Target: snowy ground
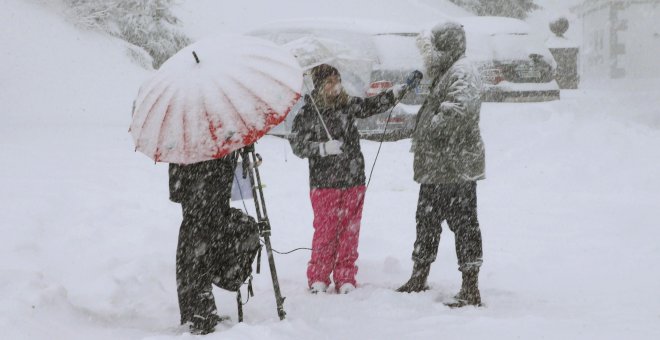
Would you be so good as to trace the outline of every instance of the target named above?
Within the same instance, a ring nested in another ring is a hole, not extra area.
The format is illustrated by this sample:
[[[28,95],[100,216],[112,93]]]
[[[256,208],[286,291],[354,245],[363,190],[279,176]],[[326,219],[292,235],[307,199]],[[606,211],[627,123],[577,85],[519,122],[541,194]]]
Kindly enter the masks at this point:
[[[255,278],[256,295],[245,308],[246,322],[237,325],[234,294],[215,290],[220,311],[234,318],[208,339],[593,339],[660,339],[660,249],[657,217],[660,206],[660,182],[658,178],[660,138],[660,80],[618,83],[585,84],[585,89],[563,92],[561,101],[529,104],[485,104],[482,110],[482,130],[487,149],[487,179],[479,184],[479,215],[483,231],[485,260],[480,283],[486,307],[449,310],[439,302],[457,291],[460,283],[451,231],[444,232],[440,253],[430,275],[432,290],[419,294],[399,294],[392,291],[410,275],[417,185],[413,182],[408,140],[384,144],[366,200],[360,247],[359,289],[349,295],[310,295],[305,290],[307,251],[275,256],[288,316],[284,322],[277,319],[268,269]],[[26,1],[6,0],[10,5],[0,16],[9,29],[0,31],[1,63],[0,185],[2,189],[0,217],[0,327],[3,339],[160,339],[193,338],[179,327],[174,274],[174,255],[181,214],[178,206],[168,201],[166,167],[134,152],[128,130],[131,102],[146,72],[128,63],[120,43],[98,35],[77,31],[51,13]],[[306,162],[293,156],[286,141],[266,136],[257,146],[264,159],[262,172],[268,209],[273,227],[273,246],[280,251],[309,246],[312,233]],[[373,161],[378,143],[362,143],[368,165]],[[45,24],[49,31],[30,29]]]

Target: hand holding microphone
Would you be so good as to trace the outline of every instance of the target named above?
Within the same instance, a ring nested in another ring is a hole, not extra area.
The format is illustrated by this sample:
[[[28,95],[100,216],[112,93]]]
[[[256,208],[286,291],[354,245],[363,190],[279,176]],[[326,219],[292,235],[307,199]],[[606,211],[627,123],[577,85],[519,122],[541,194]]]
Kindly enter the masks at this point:
[[[395,85],[390,89],[397,100],[401,99],[407,94],[409,90],[415,89],[421,82],[423,75],[420,71],[416,70],[409,74],[406,78],[404,83]]]
[[[423,74],[418,70],[415,70],[408,75],[405,81],[406,86],[407,85],[408,89],[414,89],[419,86],[420,83],[423,78]]]

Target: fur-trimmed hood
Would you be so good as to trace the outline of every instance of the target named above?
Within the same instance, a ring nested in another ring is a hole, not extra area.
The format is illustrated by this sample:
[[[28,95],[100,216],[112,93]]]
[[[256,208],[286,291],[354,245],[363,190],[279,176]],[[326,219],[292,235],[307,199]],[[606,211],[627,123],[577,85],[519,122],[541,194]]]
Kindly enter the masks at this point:
[[[465,55],[466,49],[466,41],[465,32],[462,25],[454,22],[445,22],[435,26],[430,30],[425,31],[418,35],[417,40],[417,45],[421,53],[425,68],[429,77],[433,79],[442,74],[458,60]]]

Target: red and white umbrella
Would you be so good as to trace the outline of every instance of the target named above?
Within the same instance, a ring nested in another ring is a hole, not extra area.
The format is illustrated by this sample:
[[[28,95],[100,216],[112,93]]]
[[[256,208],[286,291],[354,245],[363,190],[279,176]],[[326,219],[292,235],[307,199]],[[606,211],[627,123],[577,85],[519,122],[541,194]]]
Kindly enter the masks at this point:
[[[130,129],[136,148],[157,162],[189,164],[221,157],[244,146],[250,145],[283,120],[300,97],[303,80],[303,72],[295,58],[286,50],[268,41],[253,37],[235,36],[225,36],[217,38],[201,40],[185,48],[167,60],[153,76],[141,86],[134,104],[132,121]]]

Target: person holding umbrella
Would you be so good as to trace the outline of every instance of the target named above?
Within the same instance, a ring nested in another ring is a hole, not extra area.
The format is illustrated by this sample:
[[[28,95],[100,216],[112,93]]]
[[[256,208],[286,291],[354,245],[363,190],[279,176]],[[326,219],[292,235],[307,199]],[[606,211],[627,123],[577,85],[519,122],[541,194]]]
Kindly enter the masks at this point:
[[[299,101],[303,78],[303,72],[295,58],[286,50],[269,41],[245,36],[222,35],[193,43],[172,56],[150,77],[141,85],[134,103],[130,130],[136,149],[156,162],[169,162],[169,178],[170,200],[182,204],[183,218],[179,232],[176,259],[177,292],[182,324],[189,324],[191,332],[201,334],[213,332],[216,324],[224,318],[219,317],[212,292],[212,285],[239,293],[245,272],[234,266],[229,271],[218,258],[241,251],[233,260],[250,259],[251,249],[259,249],[259,227],[243,214],[236,214],[229,204],[238,150],[255,149],[252,145],[272,128],[284,120],[295,103]],[[266,246],[279,316],[284,319],[283,300],[280,294],[268,235],[262,235]],[[250,240],[235,248],[232,240],[243,239],[235,235],[236,230],[247,230],[247,224],[254,227],[243,235]]]
[[[226,219],[230,209],[231,188],[236,164],[235,152],[221,158],[187,165],[169,163],[169,182],[170,200],[181,204],[183,218],[180,229],[176,254],[176,280],[181,319],[181,324],[190,323],[190,327],[193,332],[201,334],[212,332],[216,324],[222,320],[217,311],[212,291],[213,273],[207,253],[213,242],[211,238],[220,230],[220,224]]]
[[[307,270],[308,285],[312,293],[325,292],[331,282],[330,277],[332,273],[336,289],[341,293],[347,293],[355,289],[357,268],[355,263],[358,258],[358,242],[362,210],[365,192],[365,168],[364,159],[361,151],[358,131],[355,125],[355,118],[364,118],[386,111],[394,106],[399,98],[405,93],[406,85],[397,85],[387,91],[373,97],[365,98],[349,96],[344,90],[341,83],[341,76],[336,68],[327,64],[322,64],[311,68],[311,75],[314,88],[311,93],[305,97],[303,106],[294,121],[289,141],[295,155],[309,160],[310,197],[314,213],[314,234],[312,244],[313,249]]]

